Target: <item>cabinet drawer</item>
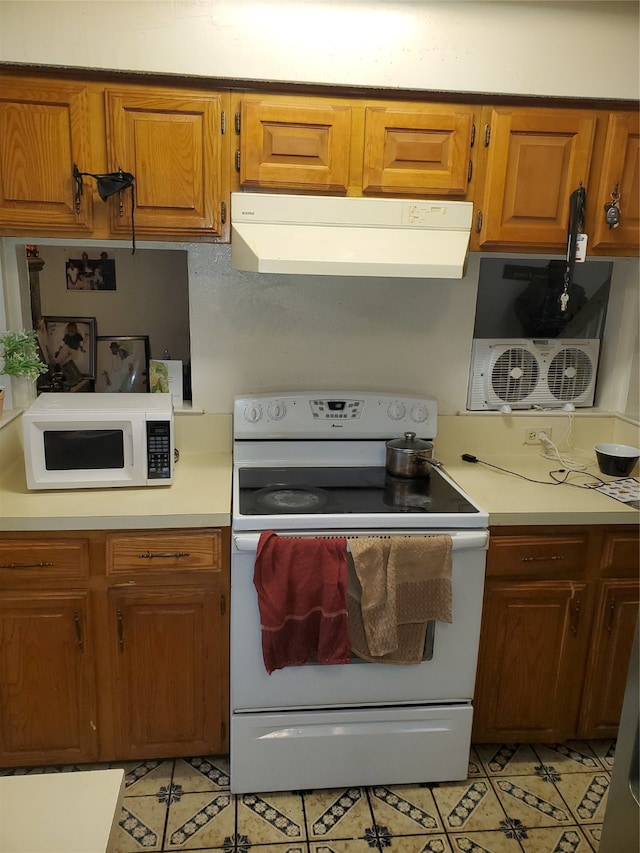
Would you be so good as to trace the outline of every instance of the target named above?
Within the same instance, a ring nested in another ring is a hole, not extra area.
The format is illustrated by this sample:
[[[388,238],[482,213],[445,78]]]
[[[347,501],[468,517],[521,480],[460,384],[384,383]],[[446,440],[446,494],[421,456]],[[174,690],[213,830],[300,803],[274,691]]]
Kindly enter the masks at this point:
[[[177,530],[170,532],[155,532],[108,535],[106,545],[107,575],[114,575],[142,571],[158,572],[194,570],[221,571],[221,536],[219,530],[200,531],[194,532]]]
[[[638,577],[640,559],[639,542],[640,538],[637,532],[630,530],[628,532],[624,531],[612,532],[605,534],[604,544],[600,566],[602,576],[631,577]]]
[[[488,576],[523,577],[580,577],[585,574],[587,567],[587,547],[586,536],[575,535],[524,536],[496,537],[491,540],[488,555],[486,572]]]
[[[38,539],[0,539],[0,581],[5,586],[24,580],[49,579],[60,580],[85,577],[88,573],[88,544],[86,540]]]

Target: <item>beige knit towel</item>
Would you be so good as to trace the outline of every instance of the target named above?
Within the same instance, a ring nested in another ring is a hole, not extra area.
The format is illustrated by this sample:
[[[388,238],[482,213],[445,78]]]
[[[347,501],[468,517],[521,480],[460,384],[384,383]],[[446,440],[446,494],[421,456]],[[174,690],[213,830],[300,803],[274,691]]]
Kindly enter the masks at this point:
[[[349,626],[352,648],[355,654],[364,659],[387,663],[407,664],[420,662],[423,654],[427,623],[432,620],[452,622],[451,561],[452,540],[450,536],[405,537],[398,536],[387,539],[353,539],[349,543],[354,569],[348,591]]]
[[[396,651],[398,647],[396,596],[396,579],[395,566],[389,567],[389,559],[391,547],[391,539],[364,538],[349,540],[349,546],[360,591],[360,607],[367,646],[370,654],[380,656]]]

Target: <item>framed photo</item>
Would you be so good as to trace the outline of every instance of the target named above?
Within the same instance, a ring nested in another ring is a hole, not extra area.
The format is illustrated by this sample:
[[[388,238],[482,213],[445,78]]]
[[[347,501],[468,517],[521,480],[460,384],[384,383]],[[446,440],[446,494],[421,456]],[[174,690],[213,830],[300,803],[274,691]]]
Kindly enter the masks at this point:
[[[89,259],[87,252],[83,252],[80,259],[68,259],[65,264],[66,270],[66,290],[116,291],[116,283],[115,260],[109,258],[107,251],[102,251],[99,258]]]
[[[50,368],[54,369],[56,365],[62,369],[71,361],[76,369],[73,374],[79,373],[83,378],[95,379],[96,351],[96,319],[84,317],[43,317],[37,331],[39,341],[43,356]]]
[[[150,349],[148,336],[102,336],[97,338],[97,364],[95,392],[117,393],[148,392],[149,388],[148,377],[149,357]]]

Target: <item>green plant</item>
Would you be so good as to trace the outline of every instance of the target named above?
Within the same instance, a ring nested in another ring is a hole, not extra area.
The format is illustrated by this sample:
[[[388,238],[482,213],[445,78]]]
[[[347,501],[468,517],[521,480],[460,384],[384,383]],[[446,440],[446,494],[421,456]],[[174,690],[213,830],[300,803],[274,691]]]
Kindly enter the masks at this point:
[[[47,367],[40,359],[35,331],[31,330],[26,331],[8,331],[0,334],[0,373],[16,377],[25,377],[35,381],[39,375],[47,371]]]

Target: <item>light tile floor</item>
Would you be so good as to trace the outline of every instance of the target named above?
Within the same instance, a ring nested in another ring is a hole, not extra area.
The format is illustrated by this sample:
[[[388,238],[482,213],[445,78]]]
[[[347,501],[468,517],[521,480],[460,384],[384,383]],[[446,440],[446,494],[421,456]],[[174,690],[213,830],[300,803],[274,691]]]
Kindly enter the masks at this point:
[[[464,782],[234,795],[230,793],[227,757],[185,758],[111,764],[126,770],[126,790],[115,853],[135,853],[139,851],[189,851],[228,853],[411,853],[592,853],[598,849],[615,747],[613,740],[537,745],[495,744],[472,747],[468,776]],[[0,769],[0,775],[88,769],[84,766]]]

